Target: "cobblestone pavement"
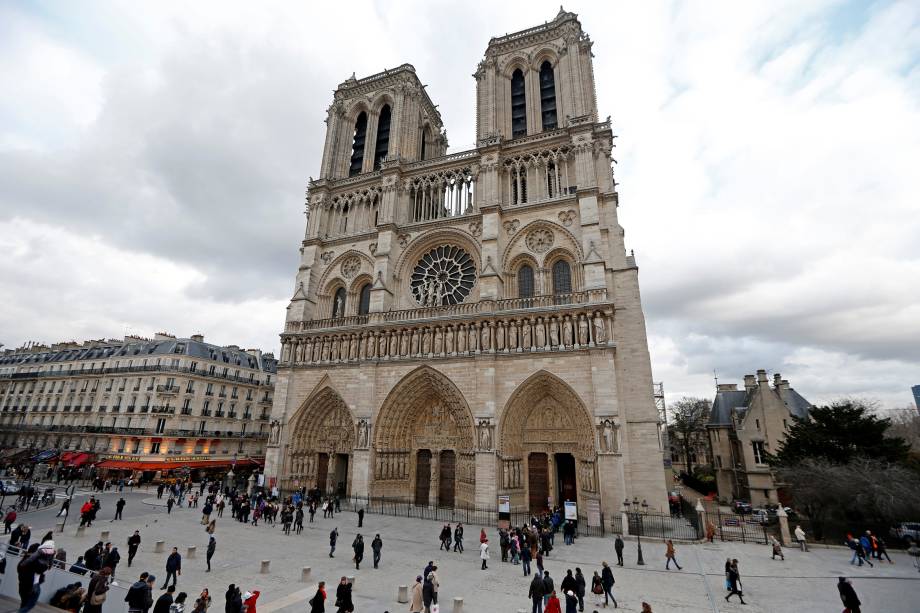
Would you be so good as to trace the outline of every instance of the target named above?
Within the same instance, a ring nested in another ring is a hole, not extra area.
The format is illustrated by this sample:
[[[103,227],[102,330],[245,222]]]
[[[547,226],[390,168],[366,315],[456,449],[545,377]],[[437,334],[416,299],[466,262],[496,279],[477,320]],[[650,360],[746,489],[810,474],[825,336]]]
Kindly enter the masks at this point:
[[[56,537],[73,561],[99,537],[100,530],[111,530],[110,540],[121,550],[123,560],[115,575],[124,584],[146,569],[163,581],[166,554],[176,545],[183,555],[183,572],[177,588],[195,597],[203,587],[209,587],[218,611],[224,606],[223,594],[230,583],[262,592],[257,609],[261,613],[305,611],[319,580],[326,580],[332,594],[340,576],[354,576],[356,612],[407,611],[408,605],[395,602],[399,585],[410,585],[430,559],[439,564],[441,610],[450,613],[454,596],[464,597],[464,611],[515,612],[530,608],[527,596],[528,580],[523,577],[520,566],[501,563],[494,528],[486,529],[494,548],[487,572],[479,569],[478,538],[481,525],[466,526],[466,554],[438,552],[439,523],[368,514],[359,531],[356,513],[340,513],[333,519],[318,518],[299,535],[284,536],[280,526],[243,526],[226,515],[217,522],[217,548],[210,573],[205,573],[206,535],[197,509],[174,508],[170,516],[155,498],[144,499],[148,512],[120,522],[99,521],[81,538],[75,538],[75,524]],[[865,611],[916,611],[920,596],[920,575],[903,552],[891,554],[896,564],[876,564],[875,568],[850,566],[848,551],[836,548],[813,548],[809,554],[787,549],[785,562],[771,559],[768,546],[736,543],[677,545],[677,557],[684,570],[664,570],[664,543],[642,540],[647,566],[636,567],[636,542],[628,540],[624,568],[613,566],[616,579],[614,591],[622,611],[639,611],[643,600],[650,602],[657,613],[672,611],[781,611],[838,612],[842,609],[836,590],[837,576],[851,576]],[[568,568],[580,567],[588,578],[603,560],[615,561],[611,538],[578,538],[574,546],[564,547],[561,537],[545,565],[558,586]],[[726,557],[738,558],[747,606],[724,602],[723,568]],[[350,544],[358,531],[363,533],[367,547],[362,569],[355,571]],[[126,539],[137,527],[144,541],[132,568],[128,570]],[[384,542],[380,570],[373,569],[370,541],[379,532]],[[328,558],[328,532],[337,525],[340,535],[335,558]],[[312,580],[301,584],[301,567],[312,567]],[[260,561],[271,560],[270,574],[259,574]],[[153,553],[156,540],[165,540],[166,553]],[[189,545],[197,546],[197,559],[184,559]],[[53,525],[34,525],[33,534],[41,535]],[[585,611],[600,609],[589,594]]]

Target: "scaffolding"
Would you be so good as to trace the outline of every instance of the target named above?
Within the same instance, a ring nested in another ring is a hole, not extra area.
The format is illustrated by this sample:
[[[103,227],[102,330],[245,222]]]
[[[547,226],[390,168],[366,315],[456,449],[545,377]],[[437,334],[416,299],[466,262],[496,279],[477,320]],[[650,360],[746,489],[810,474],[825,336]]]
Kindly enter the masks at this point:
[[[661,447],[663,454],[663,463],[665,469],[670,470],[672,466],[671,453],[667,427],[667,412],[665,399],[662,382],[653,383],[653,395],[658,414],[659,435]]]

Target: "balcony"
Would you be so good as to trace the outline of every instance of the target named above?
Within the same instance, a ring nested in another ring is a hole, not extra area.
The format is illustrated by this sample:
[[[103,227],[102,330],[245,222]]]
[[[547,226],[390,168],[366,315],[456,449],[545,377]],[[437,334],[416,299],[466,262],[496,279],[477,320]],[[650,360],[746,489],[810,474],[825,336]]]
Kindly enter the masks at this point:
[[[99,408],[99,412],[101,413],[105,413],[107,410],[107,406],[103,405],[102,404]]]
[[[228,414],[228,418],[232,418],[230,419],[236,418],[237,414],[236,412],[229,412]]]
[[[179,387],[174,385],[157,385],[156,388],[157,393],[166,394],[177,394],[179,391]]]
[[[201,412],[201,416],[206,417],[210,417],[212,413],[210,409],[203,409]]]
[[[181,414],[184,415],[192,415],[192,409],[190,408],[184,408],[181,410]]]
[[[126,412],[130,413],[134,413],[135,411],[136,405],[132,405],[134,404],[127,406]]]
[[[224,417],[225,413],[221,410],[217,410],[215,413],[215,417],[219,418]]]
[[[206,391],[204,395],[207,396],[213,396],[213,391],[209,390],[207,391]]]
[[[175,414],[175,407],[165,406],[154,406],[150,409],[152,414]]]
[[[250,420],[252,419],[252,415],[249,413],[245,413],[242,415],[242,419],[245,420]]]
[[[140,413],[148,413],[150,409],[150,406],[148,405],[144,405],[140,407]]]
[[[227,396],[226,392],[220,392],[218,395],[218,397],[222,398],[226,398]]]
[[[263,413],[257,418],[261,421],[268,421],[271,415]]]
[[[113,406],[111,410],[112,413],[116,413],[120,412],[120,406]]]

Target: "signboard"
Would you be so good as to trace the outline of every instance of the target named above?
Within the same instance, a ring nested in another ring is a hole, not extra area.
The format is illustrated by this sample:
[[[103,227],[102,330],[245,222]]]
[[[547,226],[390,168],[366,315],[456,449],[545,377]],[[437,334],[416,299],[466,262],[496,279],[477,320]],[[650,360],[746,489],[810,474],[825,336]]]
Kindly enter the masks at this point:
[[[257,478],[258,486],[263,487],[265,484],[265,475],[261,473],[260,473]]]
[[[498,498],[498,505],[499,513],[510,513],[510,496],[506,495],[499,495]]]
[[[587,516],[588,526],[593,527],[601,527],[601,519],[600,504],[599,500],[593,499],[587,500]]]
[[[575,501],[565,501],[564,506],[564,516],[566,520],[570,520],[577,521],[577,507]]]

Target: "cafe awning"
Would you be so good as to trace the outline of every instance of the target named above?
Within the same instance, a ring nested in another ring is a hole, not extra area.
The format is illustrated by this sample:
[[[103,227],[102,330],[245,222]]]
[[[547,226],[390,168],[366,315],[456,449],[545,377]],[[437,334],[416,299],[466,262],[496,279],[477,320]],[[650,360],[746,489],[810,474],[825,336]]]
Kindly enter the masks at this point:
[[[139,470],[143,471],[164,470],[173,470],[187,468],[229,468],[234,465],[234,460],[229,458],[223,459],[197,459],[183,460],[179,458],[170,458],[170,461],[160,460],[141,461],[118,459],[109,459],[103,460],[96,465],[96,469]],[[235,460],[236,467],[260,466],[261,462],[248,458]]]

